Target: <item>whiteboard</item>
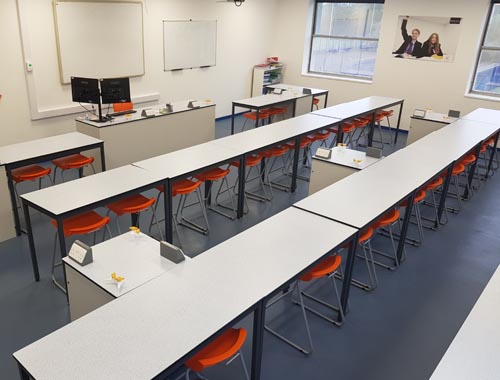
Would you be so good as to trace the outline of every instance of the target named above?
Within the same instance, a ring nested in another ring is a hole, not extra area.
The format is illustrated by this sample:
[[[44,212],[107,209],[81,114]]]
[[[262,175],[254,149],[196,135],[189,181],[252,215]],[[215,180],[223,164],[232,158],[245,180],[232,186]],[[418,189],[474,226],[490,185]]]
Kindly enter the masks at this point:
[[[54,1],[54,9],[59,60],[61,83],[70,83],[71,76],[96,78],[126,77],[144,75],[143,11],[141,2],[72,1]]]
[[[209,66],[216,66],[217,20],[202,21],[198,20],[177,21],[163,20],[164,40],[164,71]]]

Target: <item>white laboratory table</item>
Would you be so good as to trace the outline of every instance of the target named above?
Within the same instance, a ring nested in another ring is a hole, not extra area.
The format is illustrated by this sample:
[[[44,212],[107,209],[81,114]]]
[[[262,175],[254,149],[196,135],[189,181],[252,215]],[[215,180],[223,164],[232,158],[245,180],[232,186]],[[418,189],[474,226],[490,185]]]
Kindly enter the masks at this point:
[[[5,172],[5,176],[0,175],[0,242],[16,236],[20,236],[22,231],[17,202],[14,190],[14,185],[10,175],[11,171],[17,168],[34,164],[38,164],[52,160],[57,158],[94,149],[99,149],[102,164],[101,169],[105,171],[104,150],[104,141],[78,132],[73,132],[35,140],[14,144],[0,147],[0,170]]]
[[[329,91],[327,90],[300,86],[287,84],[283,83],[273,84],[265,86],[267,93],[271,93],[274,89],[278,89],[292,92],[297,94],[301,94],[305,97],[312,95],[313,99],[310,99],[310,111],[313,112],[314,103],[311,103],[315,97],[324,96],[323,108],[326,108],[328,99]],[[310,90],[310,94],[303,94],[305,89],[308,93]]]
[[[348,176],[366,168],[380,160],[381,159],[367,156],[365,152],[339,147],[334,147],[331,151],[331,158],[325,158],[315,156],[312,157],[311,177],[309,184],[309,195],[314,193]]]
[[[93,246],[92,247],[93,262],[83,267],[68,257],[63,258],[71,321],[73,321],[113,300],[126,294],[159,276],[173,269],[177,265],[160,256],[160,242],[144,234],[131,231],[118,236]],[[125,278],[120,288],[110,279],[113,272]]]
[[[73,215],[102,206],[129,195],[143,191],[163,183],[162,179],[150,172],[132,165],[128,165],[90,176],[53,186],[29,193],[21,195],[24,211],[32,261],[35,273],[35,278],[38,268],[34,239],[29,212],[30,207],[56,220],[58,224],[58,231],[61,257],[66,256],[66,247],[64,234],[62,230],[63,220]]]
[[[486,123],[500,124],[500,110],[487,109],[483,108],[478,108],[473,111],[462,117],[463,119],[470,120],[478,121]]]
[[[197,258],[179,265],[146,284],[28,346],[14,353],[24,379],[28,379],[28,373],[36,380],[148,380],[159,377],[166,378],[205,342],[235,323],[241,317],[254,311],[254,327],[252,365],[252,380],[260,380],[260,365],[262,353],[263,325],[265,314],[265,304],[269,296],[287,284],[330,252],[356,235],[356,230],[321,217],[293,208],[289,208],[211,249]],[[302,238],[313,235],[322,237],[314,239]],[[303,231],[300,235],[289,231]]]
[[[311,94],[303,94],[303,87],[296,87],[288,86],[288,89],[280,88],[284,90],[281,94],[268,93],[268,94],[245,99],[238,100],[232,102],[231,134],[235,134],[234,121],[236,108],[243,108],[253,110],[258,112],[263,109],[288,103],[292,103],[292,109],[287,116],[293,117],[311,112],[313,108],[313,99],[315,95],[325,95],[325,106],[327,101],[328,91],[316,89],[314,93],[311,88]],[[255,127],[259,126],[259,114],[257,114],[257,118],[255,122]]]
[[[106,159],[109,168],[114,168],[141,160],[213,140],[215,136],[215,104],[207,101],[198,102],[199,108],[188,108],[189,100],[171,103],[173,111],[167,114],[165,110],[165,105],[145,108],[153,111],[155,116],[147,118],[141,115],[143,108],[137,109],[137,113],[116,117],[111,121],[99,123],[81,118],[76,119],[76,127],[78,131],[103,140],[106,145]]]
[[[322,109],[312,112],[315,114],[328,117],[332,117],[345,120],[351,119],[381,110],[399,105],[399,111],[394,142],[395,144],[397,142],[404,99],[378,96],[371,96],[362,99],[340,104]],[[374,121],[371,124],[368,140],[368,145],[371,146],[373,141]]]
[[[450,117],[448,115],[434,112],[430,111],[426,111],[424,118],[419,118],[411,115],[411,118],[406,145],[409,145],[415,141],[425,136],[430,133],[440,129],[449,124],[458,120],[458,118]]]
[[[500,354],[500,328],[499,324],[500,316],[500,271],[498,267],[465,321],[458,332],[429,380],[498,380],[500,371],[500,363],[498,359]]]

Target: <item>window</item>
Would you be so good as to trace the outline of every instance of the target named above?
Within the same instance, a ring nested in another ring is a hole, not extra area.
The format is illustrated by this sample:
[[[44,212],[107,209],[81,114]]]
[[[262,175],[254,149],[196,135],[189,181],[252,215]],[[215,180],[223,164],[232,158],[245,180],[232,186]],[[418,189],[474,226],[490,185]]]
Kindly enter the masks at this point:
[[[475,68],[474,79],[472,85],[471,92],[486,95],[500,97],[500,4],[492,4],[489,20],[486,27],[479,53],[479,57]],[[500,3],[500,0],[494,2]]]
[[[330,75],[367,79],[373,78],[383,9],[383,1],[348,2],[326,1],[316,0],[308,68],[308,72]]]

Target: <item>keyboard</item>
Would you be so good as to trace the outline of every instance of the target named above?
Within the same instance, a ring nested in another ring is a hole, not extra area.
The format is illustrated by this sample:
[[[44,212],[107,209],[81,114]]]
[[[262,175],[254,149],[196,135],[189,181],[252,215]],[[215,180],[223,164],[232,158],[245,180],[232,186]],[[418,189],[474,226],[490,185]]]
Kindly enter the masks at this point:
[[[138,111],[134,110],[127,110],[125,111],[121,111],[107,114],[107,116],[114,117],[126,115],[135,113]]]

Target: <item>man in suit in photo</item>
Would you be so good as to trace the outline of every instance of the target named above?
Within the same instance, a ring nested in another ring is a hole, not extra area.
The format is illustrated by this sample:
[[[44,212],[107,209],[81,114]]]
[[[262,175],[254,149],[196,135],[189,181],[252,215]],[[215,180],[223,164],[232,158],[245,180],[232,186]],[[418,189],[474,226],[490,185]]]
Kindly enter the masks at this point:
[[[416,57],[420,55],[420,51],[422,47],[422,43],[418,41],[420,34],[420,30],[416,28],[412,29],[411,35],[408,34],[407,29],[407,23],[409,18],[408,16],[403,19],[401,26],[401,31],[404,42],[402,44],[393,54]]]

